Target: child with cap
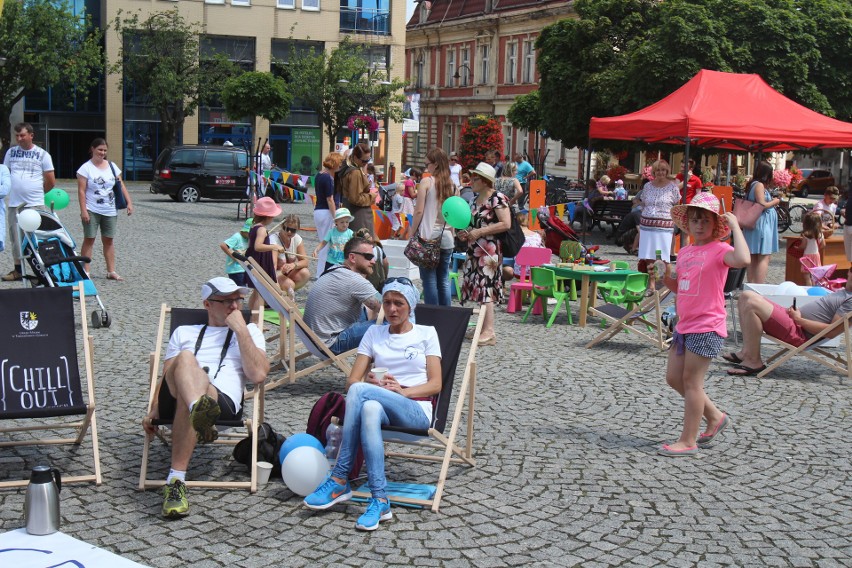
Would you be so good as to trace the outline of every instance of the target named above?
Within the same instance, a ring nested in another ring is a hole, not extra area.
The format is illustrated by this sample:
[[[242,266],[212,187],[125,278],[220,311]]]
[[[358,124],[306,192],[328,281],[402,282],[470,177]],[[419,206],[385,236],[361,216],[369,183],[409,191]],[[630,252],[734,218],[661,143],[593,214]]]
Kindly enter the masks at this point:
[[[241,229],[230,237],[220,244],[220,249],[228,256],[225,267],[227,276],[239,286],[244,286],[246,279],[245,271],[235,259],[232,252],[236,252],[241,254],[245,254],[248,244],[249,233],[253,223],[253,218],[248,218]]]
[[[619,179],[620,180],[616,180],[615,185],[613,192],[615,200],[628,200],[628,191],[625,189],[623,180]]]
[[[704,392],[704,379],[712,359],[720,353],[727,334],[727,314],[723,292],[729,268],[741,268],[750,264],[750,251],[735,216],[730,211],[721,216],[719,201],[712,193],[698,193],[690,204],[671,207],[671,214],[674,224],[692,237],[692,244],[681,249],[678,258],[676,275],[672,273],[671,266],[666,264],[665,275],[658,275],[654,266],[649,265],[649,275],[652,280],[663,276],[665,285],[676,293],[676,311],[679,317],[669,353],[666,374],[666,382],[683,397],[685,406],[682,432],[678,440],[671,444],[663,444],[658,450],[659,454],[671,457],[697,455],[699,445],[709,444],[731,421],[728,416],[720,411]],[[707,430],[699,434],[702,415],[706,419]],[[733,247],[723,240],[730,231],[733,237]]]
[[[276,274],[277,254],[285,252],[284,246],[271,244],[267,228],[282,211],[280,206],[270,197],[262,197],[255,202],[253,223],[249,233],[248,244],[246,251],[246,256],[254,259],[273,281],[277,282]],[[260,304],[260,295],[254,290],[249,301],[249,309],[257,309]],[[249,288],[254,288],[253,282],[249,278],[245,283]]]
[[[349,227],[350,222],[354,219],[350,213],[348,208],[341,207],[336,210],[334,221],[334,226],[325,236],[315,249],[314,256],[318,256],[319,252],[328,244],[330,248],[327,254],[325,267],[318,267],[317,270],[320,274],[332,266],[335,265],[343,264],[344,260],[343,250],[347,242],[352,238],[354,233]]]

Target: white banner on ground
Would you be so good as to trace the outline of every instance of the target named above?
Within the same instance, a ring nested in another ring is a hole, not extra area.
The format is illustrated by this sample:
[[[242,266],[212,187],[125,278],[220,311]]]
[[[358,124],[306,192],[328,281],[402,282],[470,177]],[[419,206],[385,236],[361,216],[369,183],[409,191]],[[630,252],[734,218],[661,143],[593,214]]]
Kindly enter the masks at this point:
[[[0,566],[20,568],[44,568],[58,566],[74,566],[84,568],[147,568],[143,565],[133,562],[107,551],[59,532],[43,536],[28,535],[25,528],[16,530],[0,534]]]

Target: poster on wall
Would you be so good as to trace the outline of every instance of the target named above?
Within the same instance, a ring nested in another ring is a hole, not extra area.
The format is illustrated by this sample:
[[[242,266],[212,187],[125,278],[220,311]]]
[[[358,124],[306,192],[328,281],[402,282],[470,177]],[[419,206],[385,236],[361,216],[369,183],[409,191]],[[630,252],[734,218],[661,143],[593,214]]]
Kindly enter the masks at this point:
[[[317,128],[293,128],[291,132],[291,170],[295,173],[306,176],[312,176],[316,174],[321,166],[321,130]]]
[[[408,93],[403,107],[403,132],[419,132],[420,105],[420,93]]]

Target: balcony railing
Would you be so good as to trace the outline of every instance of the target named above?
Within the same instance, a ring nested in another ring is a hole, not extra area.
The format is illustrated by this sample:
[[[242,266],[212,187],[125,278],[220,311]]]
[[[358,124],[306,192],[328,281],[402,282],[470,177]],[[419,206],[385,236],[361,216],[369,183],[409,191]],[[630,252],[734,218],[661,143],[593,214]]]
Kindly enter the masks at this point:
[[[340,31],[345,32],[380,35],[390,35],[390,14],[388,10],[363,9],[355,8],[342,8],[340,12]]]

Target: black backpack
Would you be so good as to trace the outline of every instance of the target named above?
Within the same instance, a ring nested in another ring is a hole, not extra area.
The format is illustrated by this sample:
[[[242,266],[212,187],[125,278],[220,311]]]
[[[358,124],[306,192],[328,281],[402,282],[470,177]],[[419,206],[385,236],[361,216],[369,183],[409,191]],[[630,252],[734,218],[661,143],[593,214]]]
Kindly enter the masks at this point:
[[[258,461],[266,461],[273,465],[271,475],[276,477],[281,475],[280,463],[278,457],[279,451],[285,440],[284,436],[275,432],[269,423],[263,422],[258,429],[258,440],[257,451]],[[238,442],[234,448],[233,453],[234,460],[240,463],[249,466],[251,461],[252,441],[251,434],[248,437]]]
[[[525,237],[522,229],[514,214],[510,209],[511,225],[507,231],[499,234],[502,247],[501,251],[504,258],[512,258],[518,254],[525,241]]]

